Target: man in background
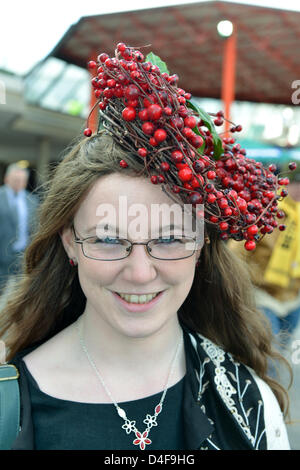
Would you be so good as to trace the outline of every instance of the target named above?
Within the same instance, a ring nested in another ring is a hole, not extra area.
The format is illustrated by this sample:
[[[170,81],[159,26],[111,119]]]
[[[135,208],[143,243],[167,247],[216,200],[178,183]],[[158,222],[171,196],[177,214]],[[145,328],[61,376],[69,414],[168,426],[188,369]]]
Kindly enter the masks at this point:
[[[0,294],[1,294],[9,278],[19,272],[24,251],[27,245],[34,226],[36,210],[38,205],[38,198],[26,190],[30,171],[15,164],[10,164],[6,170],[4,177],[4,185],[0,187]]]

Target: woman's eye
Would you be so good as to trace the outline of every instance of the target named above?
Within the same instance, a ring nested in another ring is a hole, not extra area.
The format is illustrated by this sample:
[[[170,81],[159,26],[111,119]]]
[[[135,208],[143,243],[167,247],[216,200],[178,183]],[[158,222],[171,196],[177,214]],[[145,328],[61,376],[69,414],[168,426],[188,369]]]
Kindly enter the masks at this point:
[[[159,243],[163,243],[162,244],[166,243],[166,244],[174,242],[181,242],[181,240],[172,236],[168,237],[166,237],[158,239]]]
[[[96,244],[118,244],[119,242],[120,241],[116,238],[107,237],[103,238],[96,238],[93,243]]]

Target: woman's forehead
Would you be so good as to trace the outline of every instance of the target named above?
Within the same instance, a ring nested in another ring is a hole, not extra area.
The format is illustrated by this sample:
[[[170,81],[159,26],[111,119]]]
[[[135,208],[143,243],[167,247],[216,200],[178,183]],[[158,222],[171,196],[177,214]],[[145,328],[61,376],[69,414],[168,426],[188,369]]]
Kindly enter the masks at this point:
[[[129,204],[142,203],[146,205],[157,204],[161,204],[172,205],[174,202],[168,195],[163,192],[161,186],[153,185],[146,177],[133,177],[116,173],[99,178],[95,183],[94,183],[80,207],[83,206],[85,210],[89,207],[93,208],[99,204],[112,204],[119,208],[120,197],[126,199]]]
[[[126,234],[133,231],[134,235],[138,236],[142,234],[147,235],[150,231],[157,234],[164,230],[173,230],[177,233],[198,233],[199,229],[195,226],[195,222],[190,206],[177,203],[162,191],[160,187],[156,187],[144,178],[132,177],[115,174],[98,180],[94,185],[80,207],[75,217],[76,228],[85,236],[106,231]]]

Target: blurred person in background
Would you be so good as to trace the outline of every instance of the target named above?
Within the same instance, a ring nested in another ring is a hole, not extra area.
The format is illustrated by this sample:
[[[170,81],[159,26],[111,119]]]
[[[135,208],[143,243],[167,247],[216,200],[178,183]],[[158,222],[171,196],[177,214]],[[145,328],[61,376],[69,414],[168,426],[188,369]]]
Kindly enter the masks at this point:
[[[0,187],[0,294],[3,293],[4,288],[10,276],[14,275],[19,271],[22,255],[29,241],[30,234],[33,228],[36,210],[38,205],[38,198],[26,190],[29,176],[29,171],[17,164],[12,164],[7,167],[4,177],[4,185]]]
[[[288,188],[288,196],[279,203],[278,220],[286,226],[286,230],[281,232],[277,230],[262,239],[257,245],[255,251],[251,252],[244,250],[238,242],[232,240],[228,244],[229,248],[246,261],[250,269],[252,281],[256,287],[255,292],[257,308],[263,312],[270,321],[274,335],[279,341],[282,347],[287,347],[294,331],[298,325],[300,313],[300,173],[297,173]],[[286,216],[280,220],[284,212]]]

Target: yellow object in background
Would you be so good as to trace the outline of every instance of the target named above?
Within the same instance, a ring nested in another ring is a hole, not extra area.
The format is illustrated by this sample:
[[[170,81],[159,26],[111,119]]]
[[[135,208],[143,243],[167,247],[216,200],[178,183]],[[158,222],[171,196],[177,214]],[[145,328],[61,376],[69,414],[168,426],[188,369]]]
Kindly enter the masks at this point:
[[[281,232],[274,246],[268,263],[264,273],[264,280],[269,283],[283,287],[287,287],[290,283],[290,278],[300,278],[300,203],[290,198],[285,198],[280,204],[280,209],[284,211],[286,215],[286,230]]]
[[[229,240],[228,245],[229,249],[246,263],[248,267],[252,282],[260,291],[269,294],[269,296],[281,302],[287,302],[295,300],[299,296],[300,288],[300,202],[297,202],[289,196],[279,202],[279,209],[284,211],[286,215],[283,223],[286,225],[286,230],[281,232],[276,228],[272,234],[267,234],[258,242],[255,250],[250,252],[244,249],[244,242],[237,242],[233,240]]]

